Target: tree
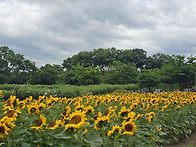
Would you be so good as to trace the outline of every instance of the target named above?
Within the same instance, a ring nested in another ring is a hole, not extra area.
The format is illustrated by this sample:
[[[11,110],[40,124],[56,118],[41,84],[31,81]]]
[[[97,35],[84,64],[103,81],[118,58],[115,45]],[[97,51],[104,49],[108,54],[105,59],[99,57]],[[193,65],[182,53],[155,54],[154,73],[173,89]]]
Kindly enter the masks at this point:
[[[29,83],[34,84],[45,84],[47,85],[56,84],[57,80],[58,80],[58,76],[62,73],[63,73],[63,68],[59,65],[55,65],[55,64],[53,65],[47,64],[45,65],[40,67],[40,69],[39,69],[34,72],[33,73],[31,79],[30,78]]]
[[[21,75],[20,73],[23,72],[22,75],[25,75],[25,77],[28,77],[31,73],[29,72],[36,70],[36,68],[35,63],[34,63],[27,59],[25,59],[23,55],[19,54],[16,54],[12,51],[14,50],[9,49],[9,47],[5,46],[1,46],[0,49],[0,82],[1,84],[6,83],[22,83],[27,82],[24,79],[20,78],[17,77],[20,75]],[[19,79],[21,80],[18,80]]]
[[[184,87],[192,87],[194,84],[194,74],[195,72],[193,67],[190,61],[188,60],[186,61],[185,57],[180,55],[172,55],[169,59],[169,64],[167,65],[162,66],[160,71],[161,77],[161,81],[172,86],[172,90],[173,89],[173,85],[174,83],[178,83],[180,87],[180,90],[183,90]]]
[[[85,66],[82,64],[77,64],[77,65],[72,67],[71,69],[64,72],[63,74],[59,75],[60,79],[59,78],[58,83],[62,83],[76,85],[89,85],[100,84],[101,82],[101,71],[97,68],[91,66],[87,67],[83,67]],[[65,81],[62,81],[63,80]]]
[[[146,58],[146,52],[145,50],[136,48],[137,49],[128,50],[124,50],[120,53],[118,57],[119,61],[120,61],[126,64],[134,64],[132,63],[136,64],[137,69],[138,68],[141,68],[142,69],[145,64],[147,56]]]
[[[145,67],[147,69],[154,69],[158,68],[159,69],[164,65],[169,63],[170,56],[168,55],[163,54],[161,53],[157,53],[157,54],[147,57]]]
[[[112,84],[125,84],[136,83],[137,73],[137,71],[136,66],[133,66],[125,64],[119,61],[114,61],[113,63],[109,65],[107,70],[104,76],[105,83]]]
[[[72,66],[76,66],[78,64],[83,64],[84,66],[85,67],[92,66],[93,62],[92,64],[92,57],[93,55],[91,51],[87,52],[89,51],[82,51],[78,53],[79,54],[74,55],[70,58],[68,58],[62,62],[64,63],[61,65],[68,70],[70,70]]]
[[[147,87],[150,92],[152,87],[157,87],[159,82],[159,77],[156,70],[150,69],[143,69],[141,73],[139,74],[138,79],[138,84],[140,88],[144,88]]]

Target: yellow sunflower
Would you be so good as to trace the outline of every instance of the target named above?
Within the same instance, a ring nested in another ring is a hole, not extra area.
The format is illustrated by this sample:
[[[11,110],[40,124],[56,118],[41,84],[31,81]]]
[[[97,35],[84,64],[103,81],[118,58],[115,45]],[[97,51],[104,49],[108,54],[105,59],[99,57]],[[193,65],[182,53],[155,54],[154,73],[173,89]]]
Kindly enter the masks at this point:
[[[149,112],[151,113],[147,113],[144,115],[148,117],[145,118],[150,122],[148,123],[151,123],[151,119],[154,117],[156,117],[155,113],[153,112]]]
[[[46,125],[46,120],[45,116],[41,114],[39,119],[33,124],[35,125],[29,128],[37,130],[42,130],[43,129],[43,125]]]
[[[29,115],[30,114],[34,114],[34,112],[36,112],[38,105],[37,103],[32,103],[31,105],[27,105]]]
[[[68,128],[73,128],[74,129],[82,127],[86,124],[89,124],[85,121],[87,120],[85,113],[80,111],[75,111],[77,112],[74,112],[68,117],[69,123],[65,125],[65,130],[70,129]]]
[[[13,118],[14,122],[17,118],[15,118],[19,116],[17,115],[23,113],[17,110],[10,110],[3,113],[6,114],[7,117],[12,118]]]
[[[16,96],[12,96],[12,94],[10,97],[3,106],[4,111],[5,110],[14,109],[15,106],[19,104],[19,99],[16,99]]]
[[[0,89],[0,97],[2,95],[2,91]]]
[[[64,110],[63,114],[62,112],[61,115],[63,117],[68,117],[71,111],[71,109],[68,105]]]
[[[110,119],[110,117],[108,116],[100,116],[99,118],[98,116],[94,123],[94,127],[97,131],[98,130],[103,127],[108,123],[109,123]]]
[[[11,131],[12,130],[8,128],[5,123],[0,123],[0,138],[6,138],[5,134],[6,135],[8,135]]]
[[[150,102],[152,103],[150,104],[154,106],[158,101],[158,99],[156,98],[153,98],[153,100],[152,98]]]
[[[113,126],[111,131],[108,131],[108,134],[106,135],[111,136],[113,135],[116,136],[121,133],[121,129],[123,129],[119,126],[115,125],[116,126]]]
[[[90,105],[86,107],[85,106],[84,111],[86,114],[92,113],[96,110],[91,106]]]
[[[124,134],[133,135],[136,130],[136,126],[137,127],[134,122],[130,121],[125,123],[124,123],[122,127],[124,131],[123,135]]]
[[[125,107],[124,105],[122,108],[121,106],[121,109],[119,113],[118,112],[118,116],[123,117],[123,118],[128,116],[128,114],[130,111],[130,109]]]
[[[49,129],[54,129],[58,128],[61,123],[61,120],[56,120],[56,121],[49,124],[46,128]]]
[[[143,114],[137,114],[137,116],[132,120],[136,120],[141,117],[145,115]]]
[[[163,129],[161,127],[157,127],[157,130],[161,131]]]
[[[84,105],[79,105],[81,104],[75,106],[75,111],[82,111],[86,108],[85,107]]]
[[[3,123],[7,125],[12,128],[15,127],[14,120],[14,118],[12,117],[4,116],[4,117],[0,119],[0,123]]]

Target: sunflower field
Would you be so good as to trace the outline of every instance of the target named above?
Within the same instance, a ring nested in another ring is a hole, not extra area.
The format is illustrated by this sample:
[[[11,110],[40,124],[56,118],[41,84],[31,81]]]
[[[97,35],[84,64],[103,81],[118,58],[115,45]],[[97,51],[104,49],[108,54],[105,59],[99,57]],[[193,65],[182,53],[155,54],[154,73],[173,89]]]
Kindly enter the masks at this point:
[[[99,146],[107,147],[126,146],[162,146],[173,145],[184,137],[189,135],[195,129],[196,121],[196,93],[192,92],[182,92],[178,91],[173,93],[165,92],[159,94],[145,93],[147,94],[133,93],[117,93],[119,92],[103,95],[91,95],[89,94],[82,96],[68,98],[64,97],[43,96],[35,97],[29,96],[24,99],[20,99],[12,95],[4,102],[0,102],[0,146],[21,147],[36,146],[34,147],[51,146],[69,146],[86,147],[90,146],[94,147]],[[2,91],[0,89],[0,96],[2,95]]]

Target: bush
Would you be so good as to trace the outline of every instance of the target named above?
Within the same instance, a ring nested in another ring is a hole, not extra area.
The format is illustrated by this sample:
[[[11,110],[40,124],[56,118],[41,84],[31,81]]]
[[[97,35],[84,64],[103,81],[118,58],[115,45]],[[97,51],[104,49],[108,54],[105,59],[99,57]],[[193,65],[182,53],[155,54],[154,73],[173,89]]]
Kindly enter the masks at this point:
[[[98,95],[103,94],[111,93],[116,91],[131,92],[139,89],[137,85],[130,84],[126,85],[111,85],[107,84],[93,85],[85,86],[65,85],[10,85],[6,84],[4,85],[0,85],[0,88],[3,92],[2,98],[5,100],[9,98],[11,94],[12,95],[15,95],[22,100],[29,96],[38,97],[42,95],[44,95],[49,96],[49,95],[61,97],[67,97],[67,98],[85,95],[88,94]]]

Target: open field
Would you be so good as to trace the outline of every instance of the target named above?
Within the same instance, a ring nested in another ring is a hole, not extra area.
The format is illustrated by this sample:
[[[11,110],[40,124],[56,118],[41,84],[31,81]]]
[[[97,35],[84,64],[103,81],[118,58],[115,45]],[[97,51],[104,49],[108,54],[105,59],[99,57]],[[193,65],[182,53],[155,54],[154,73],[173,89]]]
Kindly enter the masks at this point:
[[[22,100],[14,96],[12,96],[7,100],[0,103],[1,112],[0,127],[0,146],[84,146],[164,146],[171,146],[182,141],[185,137],[189,135],[195,127],[196,121],[196,93],[192,92],[172,92],[174,93],[164,92],[159,94],[145,93],[147,94],[115,92],[114,93],[103,95],[93,95],[89,94],[70,98],[64,97],[43,96],[35,97],[29,96]]]

